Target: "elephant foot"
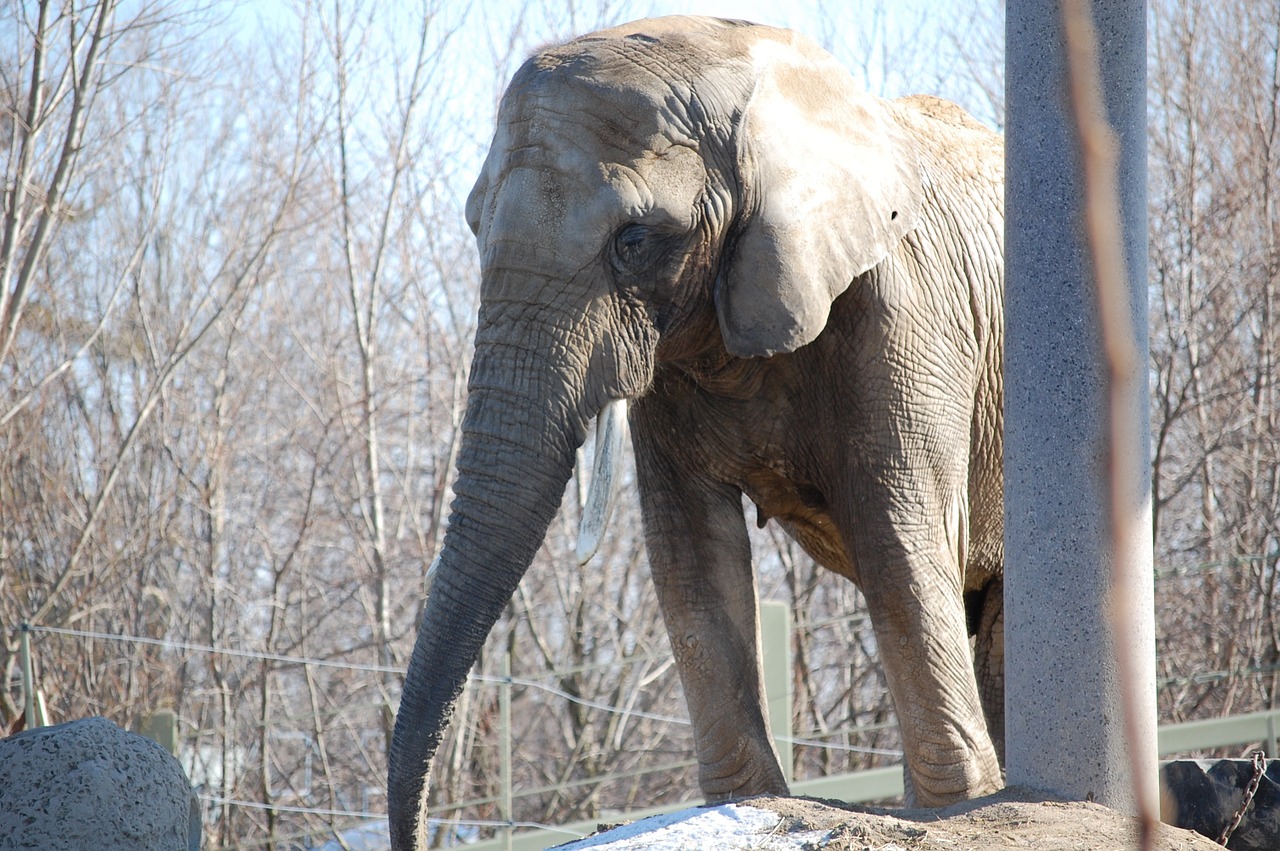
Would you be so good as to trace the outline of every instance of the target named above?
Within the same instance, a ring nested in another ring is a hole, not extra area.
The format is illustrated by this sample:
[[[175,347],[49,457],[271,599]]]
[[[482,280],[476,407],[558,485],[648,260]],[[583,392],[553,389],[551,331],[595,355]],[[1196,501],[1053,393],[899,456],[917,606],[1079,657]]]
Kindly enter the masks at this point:
[[[970,752],[968,758],[955,763],[941,764],[919,763],[907,766],[904,772],[904,803],[909,808],[938,808],[995,793],[1004,788],[1004,776],[990,744],[976,752]]]
[[[699,785],[708,804],[714,804],[761,795],[773,795],[786,796],[790,794],[789,788],[778,767],[774,765],[767,769],[746,770],[727,776],[722,773],[716,772],[709,766],[704,765],[700,768]]]

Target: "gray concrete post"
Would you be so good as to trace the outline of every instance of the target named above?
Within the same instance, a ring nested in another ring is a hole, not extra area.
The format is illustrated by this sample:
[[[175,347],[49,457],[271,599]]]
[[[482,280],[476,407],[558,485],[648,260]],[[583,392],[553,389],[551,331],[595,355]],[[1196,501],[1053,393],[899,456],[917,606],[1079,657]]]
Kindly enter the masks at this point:
[[[1077,799],[1091,799],[1123,811],[1137,811],[1136,782],[1154,796],[1156,780],[1154,614],[1149,533],[1117,561],[1133,571],[1135,590],[1117,619],[1125,630],[1116,641],[1141,648],[1138,683],[1142,719],[1137,742],[1126,736],[1108,607],[1112,567],[1107,483],[1107,386],[1091,260],[1084,240],[1079,146],[1067,89],[1062,13],[1058,0],[1008,0],[1006,24],[1006,200],[1005,535],[1006,737],[1008,782]],[[1109,120],[1118,137],[1118,180],[1137,358],[1139,400],[1130,414],[1140,423],[1138,442],[1125,450],[1140,455],[1140,481],[1132,481],[1133,507],[1150,529],[1149,420],[1147,410],[1145,92],[1145,7],[1142,0],[1106,0],[1093,3],[1104,98]],[[1151,769],[1134,778],[1130,769],[1133,748]]]

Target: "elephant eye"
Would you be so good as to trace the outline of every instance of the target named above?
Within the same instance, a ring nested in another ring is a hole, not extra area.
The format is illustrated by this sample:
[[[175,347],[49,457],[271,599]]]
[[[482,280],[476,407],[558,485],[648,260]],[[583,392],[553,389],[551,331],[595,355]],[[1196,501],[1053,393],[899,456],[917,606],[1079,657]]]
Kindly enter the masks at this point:
[[[615,237],[613,247],[614,263],[618,271],[634,274],[645,271],[653,260],[653,245],[655,241],[651,229],[643,225],[633,223],[625,226],[619,230]]]

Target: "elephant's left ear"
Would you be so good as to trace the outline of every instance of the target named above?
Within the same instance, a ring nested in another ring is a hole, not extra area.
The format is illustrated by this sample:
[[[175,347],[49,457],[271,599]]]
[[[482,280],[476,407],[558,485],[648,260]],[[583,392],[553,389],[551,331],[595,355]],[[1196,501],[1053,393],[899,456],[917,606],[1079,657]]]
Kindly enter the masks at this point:
[[[794,33],[775,31],[777,37],[762,36],[749,50],[756,77],[754,89],[739,121],[737,137],[738,168],[743,191],[737,237],[732,241],[716,286],[716,305],[728,351],[743,356],[763,356],[792,351],[813,340],[824,329],[832,303],[860,275],[882,261],[916,222],[922,195],[921,171],[913,138],[897,123],[886,103],[859,90],[847,71],[819,46]]]

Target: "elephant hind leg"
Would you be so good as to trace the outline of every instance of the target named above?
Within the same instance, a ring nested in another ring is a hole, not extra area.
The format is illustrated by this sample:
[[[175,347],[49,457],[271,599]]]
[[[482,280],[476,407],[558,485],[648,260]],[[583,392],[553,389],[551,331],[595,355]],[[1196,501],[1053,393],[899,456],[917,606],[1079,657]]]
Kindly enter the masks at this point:
[[[1003,578],[997,574],[982,589],[965,594],[966,610],[970,631],[974,638],[974,665],[981,703],[989,732],[999,760],[1003,767],[1005,756],[1004,716],[1004,651]]]

